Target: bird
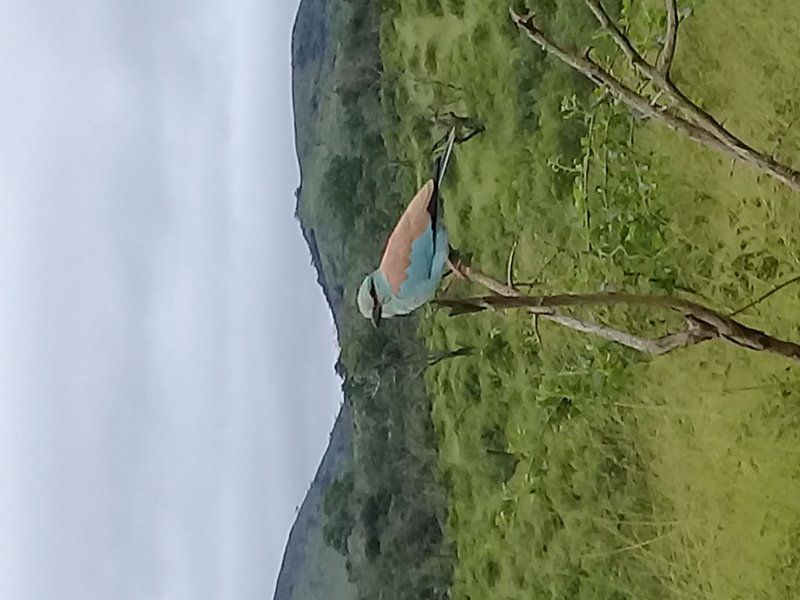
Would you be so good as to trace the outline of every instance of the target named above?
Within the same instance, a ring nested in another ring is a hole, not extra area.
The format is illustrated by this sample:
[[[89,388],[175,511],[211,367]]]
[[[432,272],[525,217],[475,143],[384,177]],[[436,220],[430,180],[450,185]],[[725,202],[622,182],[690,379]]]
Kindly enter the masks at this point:
[[[416,193],[401,216],[388,239],[378,268],[364,278],[357,295],[357,305],[362,315],[378,327],[382,319],[409,314],[433,299],[449,262],[450,248],[441,210],[441,184],[450,160],[456,137],[454,128],[449,132],[444,150],[436,162],[433,176]]]

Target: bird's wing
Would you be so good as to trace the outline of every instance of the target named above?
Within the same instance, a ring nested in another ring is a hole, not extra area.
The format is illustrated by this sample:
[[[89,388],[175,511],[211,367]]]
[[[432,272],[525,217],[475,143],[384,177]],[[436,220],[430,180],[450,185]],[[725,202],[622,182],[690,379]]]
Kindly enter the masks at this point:
[[[429,208],[432,202],[437,201],[434,197],[434,182],[431,178],[416,194],[399,220],[388,240],[379,268],[390,284],[394,294],[398,293],[402,284],[411,276],[417,276],[417,269],[430,273],[434,252],[431,214]],[[412,249],[414,264],[412,268]]]

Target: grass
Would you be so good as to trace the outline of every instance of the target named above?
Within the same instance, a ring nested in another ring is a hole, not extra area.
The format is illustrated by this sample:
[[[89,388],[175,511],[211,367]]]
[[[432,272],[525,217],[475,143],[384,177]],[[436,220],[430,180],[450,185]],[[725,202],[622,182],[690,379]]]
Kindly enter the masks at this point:
[[[454,598],[795,598],[800,591],[800,370],[784,360],[711,342],[652,361],[614,345],[542,322],[540,341],[529,318],[516,314],[450,317],[430,310],[420,326],[431,351],[473,345],[481,352],[439,364],[426,375],[440,447],[440,470],[449,490],[449,534],[457,550]],[[605,103],[583,79],[543,55],[511,27],[503,6],[476,0],[386,4],[381,32],[385,71],[402,74],[383,87],[383,104],[391,127],[385,137],[397,160],[412,164],[417,182],[428,174],[430,142],[442,133],[430,127],[434,106],[482,119],[487,132],[460,147],[446,190],[446,221],[454,244],[487,272],[504,277],[509,249],[517,241],[515,279],[536,280],[543,291],[592,291],[601,287],[693,295],[721,309],[736,309],[800,271],[800,198],[766,178],[655,124],[632,119],[625,109]],[[744,139],[794,165],[800,165],[800,40],[796,35],[800,7],[776,0],[698,0],[681,29],[674,75],[681,86]],[[587,44],[596,29],[590,14],[580,0],[530,2],[554,37],[575,48]],[[747,323],[788,339],[800,340],[800,287],[790,287],[741,315]],[[597,310],[593,316],[645,333],[665,332],[674,322],[667,316],[638,309]],[[658,27],[662,2],[646,0],[627,12],[631,33],[641,41]],[[606,41],[593,41],[599,52],[612,56]]]

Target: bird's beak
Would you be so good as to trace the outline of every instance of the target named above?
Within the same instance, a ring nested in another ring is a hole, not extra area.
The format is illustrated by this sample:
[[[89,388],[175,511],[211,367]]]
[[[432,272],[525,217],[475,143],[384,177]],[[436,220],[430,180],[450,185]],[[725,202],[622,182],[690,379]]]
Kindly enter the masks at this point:
[[[377,301],[373,308],[371,321],[374,327],[378,328],[380,324],[382,316],[382,306]]]

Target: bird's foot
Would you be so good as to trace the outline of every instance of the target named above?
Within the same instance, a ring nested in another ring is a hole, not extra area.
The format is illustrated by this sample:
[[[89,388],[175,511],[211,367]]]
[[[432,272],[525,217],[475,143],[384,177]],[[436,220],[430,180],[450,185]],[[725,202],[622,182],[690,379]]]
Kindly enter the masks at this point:
[[[453,275],[460,280],[464,281],[468,280],[465,270],[466,265],[458,258],[448,258],[447,263]]]

